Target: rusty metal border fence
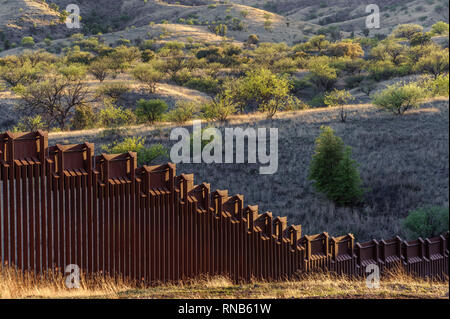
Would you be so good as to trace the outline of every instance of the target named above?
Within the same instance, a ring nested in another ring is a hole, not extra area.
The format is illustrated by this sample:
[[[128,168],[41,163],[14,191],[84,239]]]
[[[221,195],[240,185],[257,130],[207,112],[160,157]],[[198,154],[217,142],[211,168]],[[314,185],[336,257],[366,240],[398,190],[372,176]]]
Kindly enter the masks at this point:
[[[1,172],[0,195],[0,253],[2,264],[13,265],[19,269],[40,273],[50,270],[64,271],[66,265],[77,264],[87,274],[102,273],[147,283],[175,281],[205,275],[227,275],[236,281],[288,279],[299,273],[321,270],[354,276],[364,276],[368,265],[377,264],[382,272],[400,266],[408,273],[423,277],[448,278],[448,233],[438,237],[407,242],[399,238],[356,244],[352,234],[335,238],[326,233],[302,236],[301,226],[288,226],[286,218],[272,216],[270,212],[259,214],[257,206],[244,206],[243,195],[230,196],[226,190],[210,191],[210,184],[195,185],[193,175],[176,175],[176,168],[174,164],[138,168],[136,153],[94,156],[94,144],[48,146],[48,135],[41,131],[31,133],[5,133],[0,135],[0,168]]]

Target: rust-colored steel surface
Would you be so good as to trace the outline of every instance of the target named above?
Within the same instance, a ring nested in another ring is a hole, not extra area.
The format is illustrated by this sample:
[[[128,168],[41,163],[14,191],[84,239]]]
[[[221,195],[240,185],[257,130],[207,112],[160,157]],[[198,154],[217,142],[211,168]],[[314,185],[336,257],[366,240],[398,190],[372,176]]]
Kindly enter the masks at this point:
[[[357,244],[352,234],[332,238],[326,233],[314,235],[302,235],[301,225],[288,225],[286,218],[273,216],[270,211],[259,215],[257,206],[245,206],[243,195],[230,196],[226,190],[211,191],[209,184],[194,185],[194,175],[176,175],[176,168],[174,164],[138,168],[136,153],[94,156],[94,146],[90,144],[49,146],[46,132],[39,131],[30,133],[5,133],[0,135],[0,244],[1,264],[39,273],[50,270],[63,271],[68,264],[78,265],[85,274],[101,273],[146,283],[175,281],[203,275],[226,275],[237,281],[248,281],[252,279],[277,280],[291,278],[300,273],[320,270],[353,276],[364,276],[369,265],[376,264],[382,272],[399,266],[411,274],[422,277],[447,278],[449,253],[448,246],[449,232],[438,237],[407,242],[399,238]]]

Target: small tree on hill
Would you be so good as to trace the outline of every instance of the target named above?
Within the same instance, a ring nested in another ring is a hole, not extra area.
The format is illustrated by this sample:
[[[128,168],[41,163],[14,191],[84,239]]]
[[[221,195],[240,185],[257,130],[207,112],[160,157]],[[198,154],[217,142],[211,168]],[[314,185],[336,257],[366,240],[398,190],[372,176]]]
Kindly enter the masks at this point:
[[[409,41],[415,34],[423,31],[423,27],[419,25],[415,24],[402,24],[397,26],[395,30],[392,32],[392,36],[393,36],[397,38],[407,38]]]
[[[227,120],[228,117],[236,112],[236,106],[232,99],[227,94],[220,93],[213,98],[211,102],[205,104],[202,109],[203,116],[207,119],[211,120],[215,120],[223,122]]]
[[[33,37],[29,36],[25,37],[21,40],[21,42],[22,46],[25,47],[33,47],[35,45],[35,41],[34,41]]]
[[[137,104],[136,114],[141,121],[152,123],[161,119],[162,114],[168,109],[168,104],[164,101],[159,99],[149,100],[140,99]]]
[[[422,56],[416,64],[415,69],[420,72],[432,74],[436,79],[440,75],[444,73],[449,71],[449,52],[448,48],[444,50],[435,50],[426,55]]]
[[[92,62],[89,67],[89,73],[93,75],[95,78],[101,82],[103,82],[106,78],[111,72],[110,66],[112,60],[106,57],[104,57],[99,59]]]
[[[313,185],[316,191],[323,193],[331,200],[340,205],[350,205],[360,202],[363,192],[361,186],[362,182],[359,176],[356,162],[351,159],[351,152],[349,148],[346,148],[341,138],[335,136],[334,131],[329,127],[321,127],[321,132],[315,143],[315,151],[310,166],[309,179],[313,181]]]
[[[309,179],[314,181],[313,185],[317,191],[327,193],[329,189],[329,185],[331,185],[334,177],[334,173],[338,163],[342,160],[344,151],[344,144],[341,138],[335,136],[332,128],[328,127],[321,127],[321,132],[315,143],[315,150],[310,167]]]
[[[384,90],[374,96],[373,100],[373,104],[379,107],[392,112],[398,115],[402,115],[408,110],[412,108],[418,108],[421,102],[426,98],[427,94],[426,90],[417,83],[410,83],[405,85],[397,84],[389,86]]]
[[[436,23],[431,27],[430,34],[432,36],[449,35],[449,24],[443,21],[440,21]]]
[[[256,34],[252,34],[248,37],[247,42],[247,44],[251,44],[256,45],[258,44],[260,40],[258,36]]]
[[[347,118],[347,113],[345,110],[345,105],[346,105],[351,101],[355,99],[349,91],[345,90],[340,90],[334,89],[331,93],[326,93],[324,99],[324,103],[328,106],[333,107],[340,106],[340,117],[342,122],[345,122]]]
[[[358,164],[351,157],[351,147],[346,147],[343,157],[336,167],[333,180],[327,196],[339,205],[344,206],[352,205],[360,202],[363,196],[362,181],[358,169],[357,170]]]
[[[146,87],[149,93],[154,93],[156,90],[156,85],[158,81],[162,79],[162,75],[161,72],[157,71],[153,66],[149,64],[142,63],[138,65],[133,69],[132,74],[136,80],[137,80],[143,83]]]

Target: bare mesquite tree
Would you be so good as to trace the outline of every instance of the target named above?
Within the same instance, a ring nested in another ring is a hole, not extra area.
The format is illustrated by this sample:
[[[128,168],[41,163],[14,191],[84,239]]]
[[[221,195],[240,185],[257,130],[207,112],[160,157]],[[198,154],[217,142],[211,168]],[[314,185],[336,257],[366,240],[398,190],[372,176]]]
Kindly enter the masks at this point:
[[[54,72],[48,76],[46,80],[42,82],[35,82],[27,86],[16,87],[16,92],[22,98],[23,102],[19,107],[26,113],[41,115],[43,119],[49,126],[56,125],[62,129],[66,129],[70,118],[73,114],[76,107],[86,105],[88,97],[88,92],[84,80],[85,74],[78,74],[76,75],[58,72]]]

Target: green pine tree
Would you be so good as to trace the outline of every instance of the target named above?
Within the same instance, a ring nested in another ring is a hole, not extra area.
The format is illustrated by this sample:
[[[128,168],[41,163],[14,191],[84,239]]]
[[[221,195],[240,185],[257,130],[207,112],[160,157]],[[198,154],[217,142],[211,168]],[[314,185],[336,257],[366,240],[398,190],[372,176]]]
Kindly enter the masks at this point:
[[[338,204],[338,205],[347,206],[355,204],[361,201],[363,195],[362,182],[358,169],[358,164],[351,157],[351,147],[346,147],[343,157],[335,169],[333,182],[331,183],[328,194],[328,197]]]
[[[310,167],[309,179],[313,181],[313,185],[317,191],[327,194],[330,186],[333,182],[335,169],[344,155],[344,144],[341,138],[335,136],[332,128],[322,126],[320,135],[315,142],[316,145],[315,150]]]
[[[316,191],[323,193],[331,200],[340,205],[352,205],[361,201],[363,193],[362,186],[362,181],[359,174],[358,165],[355,161],[351,159],[351,148],[345,146],[341,138],[337,137],[334,133],[333,129],[329,127],[321,127],[321,132],[319,136],[316,140],[315,152],[310,166],[309,179],[313,181],[313,185]]]

